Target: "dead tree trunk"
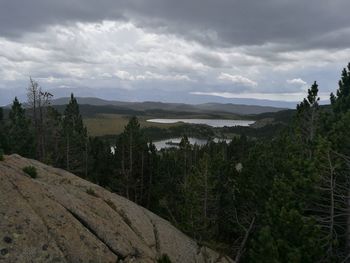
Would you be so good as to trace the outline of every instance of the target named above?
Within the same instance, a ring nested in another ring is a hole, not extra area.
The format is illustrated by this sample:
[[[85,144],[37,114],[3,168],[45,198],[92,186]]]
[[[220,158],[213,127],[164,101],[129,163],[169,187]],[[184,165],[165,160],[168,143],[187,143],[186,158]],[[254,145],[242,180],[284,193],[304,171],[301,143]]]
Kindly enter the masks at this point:
[[[235,258],[235,262],[238,263],[239,263],[243,254],[245,250],[246,244],[248,240],[249,236],[251,233],[254,227],[256,217],[254,216],[252,219],[248,228],[245,232],[244,238],[243,239],[240,245],[239,249]]]
[[[328,152],[327,154],[330,172],[330,179],[329,177],[330,183],[330,224],[329,233],[330,243],[329,252],[331,259],[333,255],[333,245],[334,225],[334,220],[335,200],[334,196],[335,192],[335,183],[334,172],[334,168],[332,164],[330,153]]]
[[[69,159],[70,143],[69,133],[67,134],[66,149],[66,167],[68,172],[70,170],[70,166],[69,164],[70,160]]]

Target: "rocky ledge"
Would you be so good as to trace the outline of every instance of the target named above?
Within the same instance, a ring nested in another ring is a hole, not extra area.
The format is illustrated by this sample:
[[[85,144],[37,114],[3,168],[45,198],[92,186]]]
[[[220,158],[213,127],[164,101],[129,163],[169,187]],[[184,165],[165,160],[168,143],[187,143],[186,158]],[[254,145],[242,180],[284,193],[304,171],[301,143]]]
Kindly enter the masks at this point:
[[[99,186],[84,180],[66,171],[48,166],[34,160],[30,160],[17,155],[5,156],[5,160],[0,162],[0,262],[112,262],[156,262],[163,255],[167,255],[171,261],[180,263],[191,262],[233,262],[231,259],[208,248],[199,245],[168,222],[144,208]],[[37,171],[37,178],[32,178],[21,170],[27,166],[34,166]]]

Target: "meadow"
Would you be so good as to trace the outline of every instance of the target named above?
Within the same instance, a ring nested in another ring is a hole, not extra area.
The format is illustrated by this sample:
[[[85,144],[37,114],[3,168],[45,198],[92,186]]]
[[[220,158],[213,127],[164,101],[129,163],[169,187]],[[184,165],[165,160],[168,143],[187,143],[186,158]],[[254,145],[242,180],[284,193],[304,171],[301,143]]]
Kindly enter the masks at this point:
[[[84,123],[87,128],[89,136],[93,136],[118,135],[123,132],[124,128],[127,124],[129,120],[130,116],[126,115],[118,114],[98,114],[98,115],[91,117],[84,118]],[[147,122],[147,119],[153,118],[150,116],[138,116],[139,121],[141,128],[147,128],[152,127],[165,129],[182,125],[179,123],[169,124],[155,123]]]

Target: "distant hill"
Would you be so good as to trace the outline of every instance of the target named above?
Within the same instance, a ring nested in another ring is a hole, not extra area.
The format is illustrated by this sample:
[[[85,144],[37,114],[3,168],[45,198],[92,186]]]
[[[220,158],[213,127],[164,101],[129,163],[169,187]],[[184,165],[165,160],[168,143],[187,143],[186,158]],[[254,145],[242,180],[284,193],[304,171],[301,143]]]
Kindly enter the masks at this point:
[[[272,112],[277,112],[286,109],[276,107],[251,105],[235,104],[228,103],[224,104],[218,103],[191,104],[173,103],[153,102],[149,101],[143,102],[133,102],[111,101],[98,98],[90,97],[78,97],[77,99],[79,104],[85,105],[100,106],[112,106],[126,109],[134,111],[147,111],[151,110],[191,112],[194,113],[228,113],[242,115],[248,115],[265,113]],[[63,98],[59,98],[52,101],[52,105],[64,105],[68,103],[69,99],[67,96]]]
[[[234,113],[244,115],[258,114],[270,112],[272,113],[274,112],[278,112],[282,110],[285,110],[285,108],[281,108],[266,106],[247,105],[239,104],[233,104],[229,103],[225,104],[217,103],[204,103],[206,104],[202,104],[196,105],[197,108],[206,111],[216,111]]]

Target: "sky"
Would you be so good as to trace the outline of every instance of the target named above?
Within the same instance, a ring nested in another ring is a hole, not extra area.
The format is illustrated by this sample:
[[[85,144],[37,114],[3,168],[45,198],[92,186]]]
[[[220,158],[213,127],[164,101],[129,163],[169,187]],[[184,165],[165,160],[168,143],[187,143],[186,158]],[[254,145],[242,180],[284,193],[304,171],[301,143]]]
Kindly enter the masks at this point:
[[[350,60],[350,20],[348,15],[350,1],[346,0],[147,0],[62,0],[58,1],[36,0],[0,0],[0,105],[8,104],[16,95],[25,100],[25,91],[31,75],[45,90],[51,90],[56,97],[67,96],[71,91],[80,96],[94,96],[110,100],[183,102],[190,103],[213,102],[225,102],[272,105],[290,105],[304,98],[307,90],[314,81],[318,81],[321,99],[328,100],[330,92],[336,90],[341,71]]]

